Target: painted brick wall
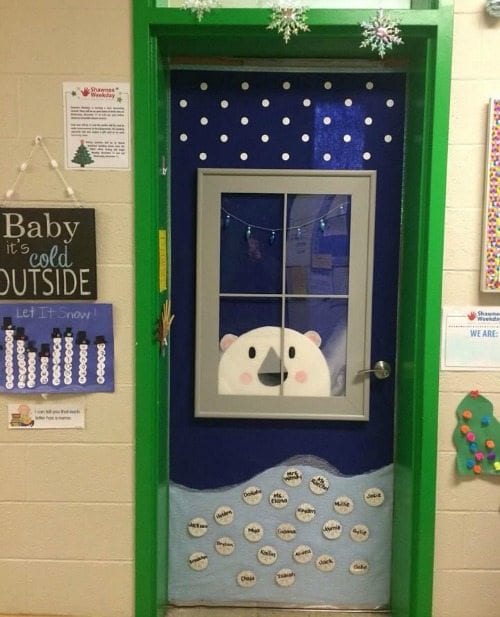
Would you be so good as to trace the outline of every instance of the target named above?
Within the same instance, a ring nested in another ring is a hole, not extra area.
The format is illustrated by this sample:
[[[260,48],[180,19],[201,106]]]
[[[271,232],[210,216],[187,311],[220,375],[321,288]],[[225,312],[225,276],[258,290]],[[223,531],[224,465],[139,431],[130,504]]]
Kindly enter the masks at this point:
[[[66,172],[69,182],[84,202],[97,209],[99,280],[99,300],[113,303],[115,311],[116,393],[86,395],[87,427],[85,431],[16,432],[7,430],[7,397],[0,397],[0,613],[53,613],[73,615],[130,616],[133,611],[133,370],[132,201],[131,174],[127,172]],[[98,81],[130,81],[130,13],[128,0],[43,0],[0,0],[0,194],[10,187],[35,135],[44,136],[50,150],[60,162],[63,156],[62,82],[82,79]],[[483,0],[456,0],[444,285],[444,304],[500,304],[500,297],[480,294],[478,290],[486,127],[486,106],[489,96],[500,94],[500,22],[485,17]],[[451,435],[455,424],[454,410],[468,389],[477,388],[494,402],[498,418],[500,405],[500,375],[492,373],[466,374],[443,373],[441,383],[434,617],[465,617],[475,613],[496,615],[500,604],[500,528],[498,479],[465,481],[456,478]],[[39,155],[19,189],[20,200],[55,201],[63,199],[62,187]]]
[[[113,303],[115,323],[116,391],[112,394],[94,394],[72,399],[87,406],[87,430],[42,431],[28,432],[7,430],[7,404],[12,398],[0,397],[0,612],[116,616],[130,616],[133,611],[133,273],[132,173],[84,170],[63,173],[83,203],[96,209],[99,301]],[[110,81],[130,81],[131,26],[129,0],[14,0],[0,0],[0,194],[4,194],[14,181],[20,163],[28,156],[34,136],[41,135],[63,169],[63,131],[62,82],[75,80]],[[63,188],[42,152],[37,153],[16,195],[22,202],[41,201],[51,203],[65,199]],[[49,401],[69,402],[68,397],[50,396]],[[42,398],[32,396],[27,399],[40,404]]]
[[[500,294],[480,294],[479,278],[487,123],[487,105],[490,97],[500,95],[500,65],[497,58],[500,45],[500,20],[491,18],[485,13],[483,0],[455,0],[454,40],[446,215],[443,304],[465,304],[500,305]],[[491,372],[469,373],[442,372],[440,385],[439,436],[434,617],[465,617],[475,613],[497,615],[500,609],[500,478],[460,479],[455,472],[455,453],[452,441],[452,433],[456,425],[455,410],[469,389],[477,389],[493,403],[496,417],[500,418],[500,374]]]

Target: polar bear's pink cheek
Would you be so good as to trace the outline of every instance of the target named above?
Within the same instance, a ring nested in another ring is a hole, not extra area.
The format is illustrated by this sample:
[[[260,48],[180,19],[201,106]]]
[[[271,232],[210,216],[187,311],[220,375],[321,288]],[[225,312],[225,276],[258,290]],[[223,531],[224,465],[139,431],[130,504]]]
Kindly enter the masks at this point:
[[[297,371],[295,375],[295,380],[299,383],[306,383],[308,379],[308,374],[306,371],[302,370],[298,371]]]
[[[239,378],[240,382],[244,385],[249,385],[252,381],[252,376],[251,374],[247,372],[243,372],[240,376]]]

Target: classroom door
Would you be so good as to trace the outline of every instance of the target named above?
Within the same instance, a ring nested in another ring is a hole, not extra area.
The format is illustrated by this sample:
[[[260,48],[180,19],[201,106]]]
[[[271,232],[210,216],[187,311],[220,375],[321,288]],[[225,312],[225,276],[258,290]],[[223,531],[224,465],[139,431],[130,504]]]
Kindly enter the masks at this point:
[[[171,339],[169,598],[174,604],[325,606],[348,609],[387,608],[390,594],[394,380],[398,266],[403,151],[405,78],[404,74],[327,70],[236,70],[176,68],[170,73],[171,129],[172,297],[176,320]],[[351,403],[351,388],[357,386],[362,402]],[[207,180],[217,176],[218,188],[207,188]],[[297,178],[309,177],[306,185],[297,184]],[[305,364],[291,368],[303,356]]]

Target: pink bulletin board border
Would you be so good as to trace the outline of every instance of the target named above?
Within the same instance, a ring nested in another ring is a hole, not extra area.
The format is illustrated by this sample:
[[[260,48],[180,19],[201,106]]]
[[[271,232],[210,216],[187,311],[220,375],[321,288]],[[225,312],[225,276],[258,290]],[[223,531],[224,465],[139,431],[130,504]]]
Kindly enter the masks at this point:
[[[489,103],[487,147],[485,201],[483,253],[483,260],[481,282],[481,292],[500,292],[500,98],[492,98]]]

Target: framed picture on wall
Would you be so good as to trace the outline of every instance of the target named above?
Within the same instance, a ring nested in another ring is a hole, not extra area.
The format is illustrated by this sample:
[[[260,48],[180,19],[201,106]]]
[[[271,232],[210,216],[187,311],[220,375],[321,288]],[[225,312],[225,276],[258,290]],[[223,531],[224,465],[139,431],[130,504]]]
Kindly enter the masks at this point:
[[[484,223],[482,261],[481,292],[500,292],[500,97],[490,99],[488,118],[487,148],[486,152],[485,193]]]

